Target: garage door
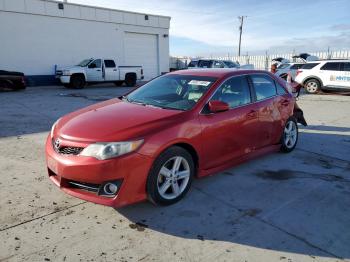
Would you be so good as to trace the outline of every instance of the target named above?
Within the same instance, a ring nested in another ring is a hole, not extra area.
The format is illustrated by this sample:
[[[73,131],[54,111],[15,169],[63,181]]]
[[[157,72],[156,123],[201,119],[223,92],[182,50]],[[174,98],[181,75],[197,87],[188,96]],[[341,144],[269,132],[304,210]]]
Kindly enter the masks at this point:
[[[125,53],[125,61],[126,65],[134,66],[139,65],[143,67],[145,79],[148,80],[155,77],[159,75],[158,52],[158,42],[157,35],[146,34],[132,33],[127,32],[125,35],[124,47]]]

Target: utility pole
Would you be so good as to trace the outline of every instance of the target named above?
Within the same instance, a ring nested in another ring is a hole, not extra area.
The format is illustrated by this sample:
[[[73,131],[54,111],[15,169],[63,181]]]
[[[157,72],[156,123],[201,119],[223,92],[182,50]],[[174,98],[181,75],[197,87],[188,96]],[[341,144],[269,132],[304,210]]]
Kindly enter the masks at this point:
[[[243,29],[244,19],[245,18],[248,16],[239,16],[238,19],[240,20],[240,24],[239,31],[240,29],[239,43],[239,47],[238,56],[242,55],[241,54],[241,42]]]

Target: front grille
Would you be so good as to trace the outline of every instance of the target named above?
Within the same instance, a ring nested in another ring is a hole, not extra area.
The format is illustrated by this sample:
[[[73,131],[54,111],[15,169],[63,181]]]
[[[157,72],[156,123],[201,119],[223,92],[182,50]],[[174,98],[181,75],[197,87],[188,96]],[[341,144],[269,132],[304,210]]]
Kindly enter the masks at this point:
[[[74,147],[64,146],[60,146],[60,142],[59,139],[56,140],[52,139],[52,145],[54,150],[58,153],[64,155],[78,155],[82,152],[84,148],[82,147]],[[57,142],[58,140],[59,142]],[[55,144],[56,143],[58,144]]]
[[[82,151],[85,148],[77,147],[62,147],[58,149],[58,153],[66,155],[79,155]]]

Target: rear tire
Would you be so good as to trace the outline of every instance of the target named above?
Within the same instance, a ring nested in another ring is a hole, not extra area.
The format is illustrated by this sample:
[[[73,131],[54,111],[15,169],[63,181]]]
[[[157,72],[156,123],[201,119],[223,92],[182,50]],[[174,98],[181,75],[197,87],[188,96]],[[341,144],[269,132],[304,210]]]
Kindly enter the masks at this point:
[[[321,83],[316,79],[310,79],[305,82],[304,87],[307,93],[311,94],[315,94],[319,92],[321,88]]]
[[[125,82],[128,87],[134,87],[136,84],[136,74],[131,73],[127,73],[129,74],[126,74],[125,78]]]
[[[149,174],[147,181],[146,188],[149,200],[156,205],[170,205],[176,203],[184,197],[188,191],[191,185],[195,171],[194,162],[190,153],[181,147],[174,146],[164,151],[155,161]]]
[[[298,127],[296,119],[294,117],[290,117],[286,122],[281,139],[281,146],[280,150],[285,153],[289,153],[289,152],[293,151],[297,144],[298,140]]]
[[[70,82],[70,86],[73,88],[77,89],[81,89],[85,87],[86,81],[85,83],[85,78],[83,76],[79,75],[73,75],[71,78]]]

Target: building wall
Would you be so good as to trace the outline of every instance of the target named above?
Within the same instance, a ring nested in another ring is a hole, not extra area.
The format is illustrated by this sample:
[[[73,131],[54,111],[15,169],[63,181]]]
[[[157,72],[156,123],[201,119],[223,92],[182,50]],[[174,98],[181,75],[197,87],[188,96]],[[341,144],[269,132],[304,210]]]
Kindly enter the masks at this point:
[[[76,64],[85,58],[96,57],[115,58],[119,65],[128,65],[124,55],[124,38],[125,32],[145,33],[158,35],[159,59],[159,73],[169,71],[169,30],[170,18],[166,17],[149,15],[149,20],[145,20],[145,15],[141,14],[70,4],[64,4],[64,10],[58,10],[58,3],[53,1],[31,0],[0,0],[0,68],[6,70],[21,71],[30,76],[49,76],[54,74],[55,65],[62,67]]]

